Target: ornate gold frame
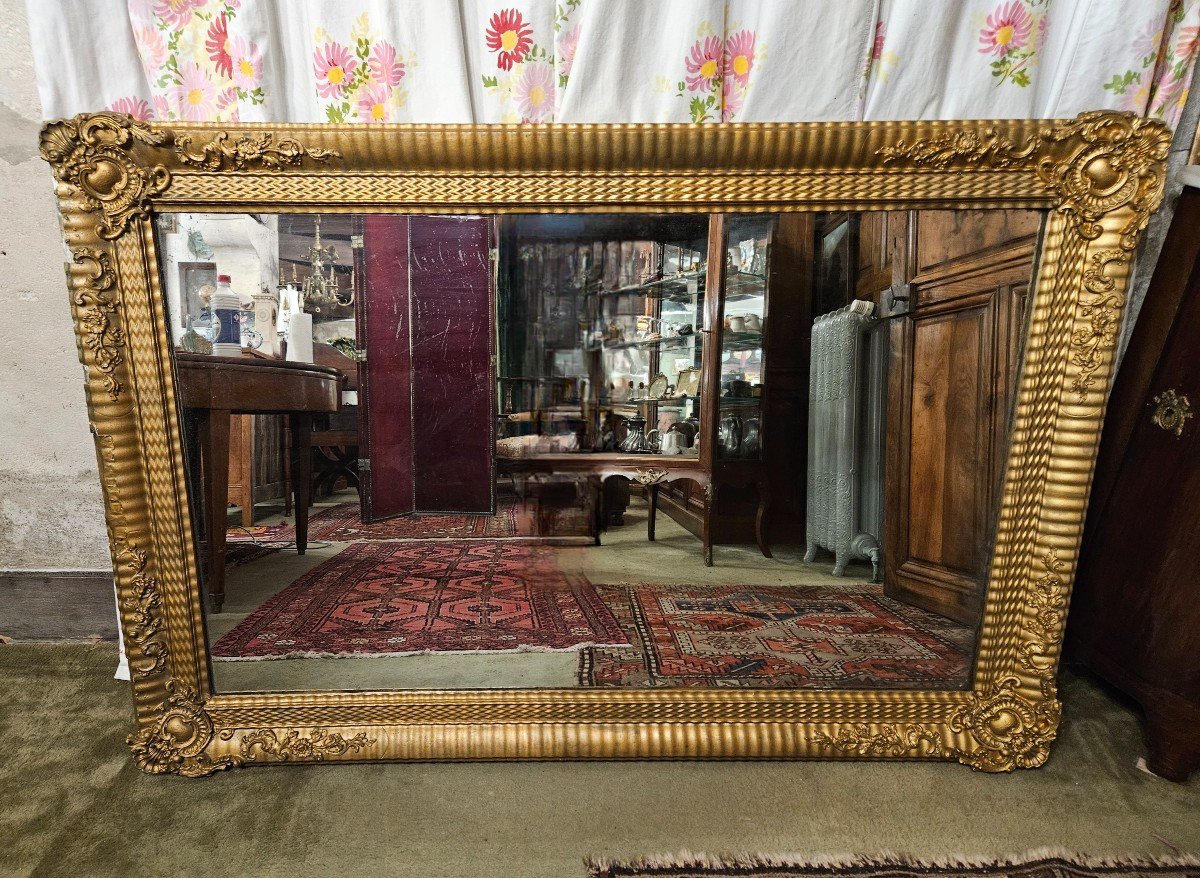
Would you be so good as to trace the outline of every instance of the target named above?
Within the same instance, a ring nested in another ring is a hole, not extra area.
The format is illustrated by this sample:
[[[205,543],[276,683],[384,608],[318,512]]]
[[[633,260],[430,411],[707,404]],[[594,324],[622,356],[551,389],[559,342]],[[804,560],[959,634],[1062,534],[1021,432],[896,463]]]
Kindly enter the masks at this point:
[[[41,134],[41,154],[54,166],[66,240],[74,257],[67,276],[103,485],[108,529],[136,703],[137,731],[129,739],[137,765],[148,772],[194,776],[249,763],[379,760],[672,757],[950,758],[990,772],[1043,764],[1059,721],[1055,673],[1131,260],[1139,233],[1162,197],[1169,132],[1161,123],[1104,111],[1069,120],[843,124],[468,126],[189,125],[168,129],[106,112],[48,123]],[[156,209],[207,211],[385,211],[397,212],[870,210],[904,207],[1050,208],[1029,325],[973,686],[968,691],[838,692],[753,690],[600,691],[596,690],[424,691],[213,694],[209,678],[176,399],[151,220]]]

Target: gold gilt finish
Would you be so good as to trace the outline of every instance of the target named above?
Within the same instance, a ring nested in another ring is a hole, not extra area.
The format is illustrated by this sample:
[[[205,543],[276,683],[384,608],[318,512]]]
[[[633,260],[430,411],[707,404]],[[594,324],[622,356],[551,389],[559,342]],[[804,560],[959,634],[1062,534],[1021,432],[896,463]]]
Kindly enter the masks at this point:
[[[455,126],[193,125],[168,129],[106,112],[46,124],[41,153],[54,168],[72,262],[67,275],[98,455],[123,627],[132,665],[138,729],[129,740],[137,764],[146,771],[194,776],[252,763],[411,759],[684,757],[950,758],[988,772],[1034,767],[1046,761],[1059,719],[1055,674],[1120,317],[1137,237],[1161,199],[1170,131],[1160,123],[1104,111],[1062,121],[936,122],[792,125]],[[157,210],[401,212],[873,210],[903,208],[1025,207],[1050,209],[1031,312],[973,683],[969,691],[841,692],[757,690],[627,690],[409,691],[215,695],[211,692],[171,364],[150,216]]]

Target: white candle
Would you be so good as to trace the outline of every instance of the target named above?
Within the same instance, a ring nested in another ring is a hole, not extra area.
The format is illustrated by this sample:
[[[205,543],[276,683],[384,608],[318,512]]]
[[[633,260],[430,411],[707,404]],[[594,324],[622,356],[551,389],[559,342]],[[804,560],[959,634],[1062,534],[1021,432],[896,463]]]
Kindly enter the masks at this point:
[[[289,326],[287,356],[288,361],[313,363],[313,353],[312,315],[304,313],[297,313],[292,315]]]

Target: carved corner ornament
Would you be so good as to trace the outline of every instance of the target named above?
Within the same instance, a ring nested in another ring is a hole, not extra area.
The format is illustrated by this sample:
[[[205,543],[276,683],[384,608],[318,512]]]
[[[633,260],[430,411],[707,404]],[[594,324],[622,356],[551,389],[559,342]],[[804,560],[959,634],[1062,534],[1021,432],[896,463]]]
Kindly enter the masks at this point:
[[[649,487],[663,482],[669,475],[669,471],[659,468],[637,468],[632,479],[642,485]]]
[[[137,767],[150,774],[179,774],[186,777],[200,777],[241,764],[240,757],[226,756],[215,759],[210,758],[203,753],[213,738],[214,726],[196,691],[170,680],[167,684],[167,696],[158,715],[152,724],[127,738]]]
[[[138,146],[168,149],[182,165],[213,171],[227,169],[242,170],[255,167],[276,170],[298,165],[306,159],[322,163],[341,154],[329,149],[308,149],[293,138],[277,138],[271,131],[232,138],[227,132],[218,132],[206,143],[195,146],[190,135],[163,129],[120,113],[80,114],[71,119],[46,123],[39,137],[42,158],[52,165],[58,181],[76,187],[88,209],[101,214],[97,230],[101,238],[112,240],[122,235],[132,220],[147,217],[152,199],[167,190],[172,176],[162,163],[148,164],[133,150]]]
[[[1119,231],[1118,246],[1093,254],[1085,275],[1084,294],[1078,305],[1081,327],[1071,335],[1072,363],[1080,369],[1072,384],[1078,402],[1084,403],[1119,325],[1125,301],[1109,273],[1128,271],[1138,235],[1162,200],[1171,132],[1164,123],[1130,114],[1098,110],[1058,123],[1025,142],[1016,142],[993,127],[983,132],[956,132],[911,142],[902,141],[878,150],[885,164],[900,163],[943,170],[976,164],[1001,170],[1032,168],[1058,201],[1057,211],[1071,219],[1080,237],[1091,242],[1103,234],[1102,220],[1109,214],[1127,210],[1129,218]],[[1037,147],[1049,144],[1053,153],[1047,157]]]
[[[117,324],[118,303],[115,288],[115,276],[109,255],[105,251],[93,248],[79,248],[72,252],[73,262],[86,268],[85,286],[72,297],[72,302],[79,310],[77,318],[79,337],[84,348],[92,353],[92,365],[102,373],[105,390],[113,401],[119,400],[123,386],[116,373],[123,360],[124,334]]]
[[[959,761],[981,771],[1000,772],[1041,766],[1049,758],[1050,746],[1056,736],[1061,710],[1057,697],[1057,646],[1065,624],[1068,601],[1066,585],[1062,577],[1064,564],[1052,549],[1041,558],[1046,573],[1034,582],[1028,603],[1023,633],[1026,637],[1018,652],[1019,668],[1039,689],[1033,698],[1021,693],[1021,679],[1014,675],[1006,676],[984,693],[977,693],[949,719],[951,731],[970,733],[977,746],[969,750],[951,748],[949,754]]]

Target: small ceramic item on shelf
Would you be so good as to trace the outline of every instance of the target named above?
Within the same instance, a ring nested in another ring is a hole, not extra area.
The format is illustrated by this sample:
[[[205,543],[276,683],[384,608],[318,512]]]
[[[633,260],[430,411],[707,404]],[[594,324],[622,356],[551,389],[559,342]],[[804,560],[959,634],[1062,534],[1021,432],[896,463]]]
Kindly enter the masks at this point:
[[[180,345],[183,350],[190,353],[211,354],[213,349],[212,342],[200,335],[194,328],[194,320],[192,316],[187,316],[186,328],[180,339]]]
[[[760,316],[754,313],[750,313],[745,316],[744,320],[745,326],[745,330],[751,332],[761,332],[761,321]]]
[[[660,452],[664,455],[676,455],[680,454],[684,446],[683,437],[681,433],[673,429],[661,435],[660,448]]]
[[[660,399],[664,397],[667,391],[669,384],[669,380],[665,374],[659,373],[652,378],[646,392],[647,398],[654,399]]]
[[[732,316],[728,322],[728,329],[732,332],[742,332],[746,331],[746,322],[744,317],[740,316]]]

